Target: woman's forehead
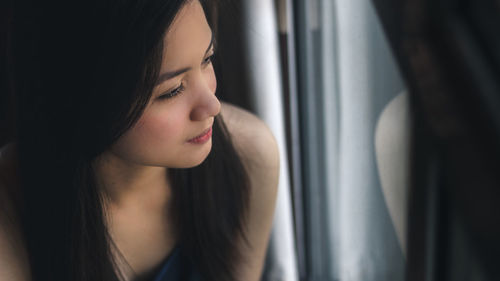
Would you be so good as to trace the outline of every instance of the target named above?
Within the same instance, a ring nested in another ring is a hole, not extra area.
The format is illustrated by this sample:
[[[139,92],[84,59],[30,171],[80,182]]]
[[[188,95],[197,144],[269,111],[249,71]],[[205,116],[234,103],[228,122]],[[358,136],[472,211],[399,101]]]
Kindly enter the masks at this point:
[[[186,58],[199,55],[203,56],[208,45],[211,41],[212,37],[212,32],[205,16],[204,11],[199,1],[188,1],[179,12],[169,29],[165,37],[164,42],[165,49],[164,54],[164,62],[162,66],[169,67],[178,67],[177,63],[182,63]]]

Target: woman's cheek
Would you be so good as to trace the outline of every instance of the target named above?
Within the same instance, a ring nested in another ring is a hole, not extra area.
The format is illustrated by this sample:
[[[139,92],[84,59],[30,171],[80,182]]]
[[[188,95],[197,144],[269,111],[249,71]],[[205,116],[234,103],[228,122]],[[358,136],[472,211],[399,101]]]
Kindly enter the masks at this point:
[[[138,126],[136,130],[137,137],[141,138],[144,145],[164,144],[169,143],[171,144],[180,141],[182,138],[182,128],[180,127],[181,121],[172,114],[158,114],[154,115],[144,116],[142,122],[138,122]]]

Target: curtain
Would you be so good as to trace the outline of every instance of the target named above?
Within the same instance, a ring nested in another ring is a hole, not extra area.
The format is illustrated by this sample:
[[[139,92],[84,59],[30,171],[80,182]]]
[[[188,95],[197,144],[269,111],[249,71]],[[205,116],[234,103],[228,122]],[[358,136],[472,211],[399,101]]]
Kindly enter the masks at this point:
[[[378,19],[370,2],[358,0],[295,0],[297,43],[299,99],[301,118],[302,151],[304,180],[303,189],[304,210],[307,231],[306,242],[307,280],[377,281],[404,280],[405,261],[404,246],[406,211],[407,140],[408,108],[405,87],[392,55]]]
[[[242,64],[248,87],[249,108],[267,123],[275,135],[280,147],[281,165],[278,200],[263,280],[315,280],[370,281],[403,280],[405,271],[406,203],[409,116],[406,89],[371,2],[357,0],[243,0],[242,5]]]

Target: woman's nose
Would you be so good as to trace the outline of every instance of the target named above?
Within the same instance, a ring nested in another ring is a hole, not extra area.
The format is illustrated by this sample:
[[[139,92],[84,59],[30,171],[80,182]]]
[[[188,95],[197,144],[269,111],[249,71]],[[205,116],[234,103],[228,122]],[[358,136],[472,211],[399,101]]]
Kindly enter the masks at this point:
[[[219,99],[215,96],[216,84],[215,76],[213,73],[209,73],[201,76],[203,77],[198,86],[197,95],[197,99],[196,104],[192,111],[191,110],[190,119],[194,121],[201,121],[206,119],[210,117],[216,116],[220,111],[221,105]]]
[[[210,117],[216,116],[220,111],[221,105],[219,101],[215,95],[211,94],[212,95],[206,97],[203,102],[204,103],[199,103],[192,111],[190,115],[190,119],[193,121],[201,121],[206,119]]]

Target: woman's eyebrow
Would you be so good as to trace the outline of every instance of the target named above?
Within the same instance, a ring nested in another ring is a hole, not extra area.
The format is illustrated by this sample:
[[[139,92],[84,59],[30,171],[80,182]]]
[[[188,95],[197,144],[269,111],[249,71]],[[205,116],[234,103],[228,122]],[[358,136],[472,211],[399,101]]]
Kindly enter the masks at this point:
[[[158,85],[167,80],[171,79],[188,71],[191,70],[191,67],[185,67],[187,68],[182,68],[178,70],[167,72],[160,74],[160,75],[156,83],[156,85]],[[215,43],[215,39],[213,31],[212,33],[211,40],[209,45],[205,52],[205,56],[208,54],[214,45]]]

